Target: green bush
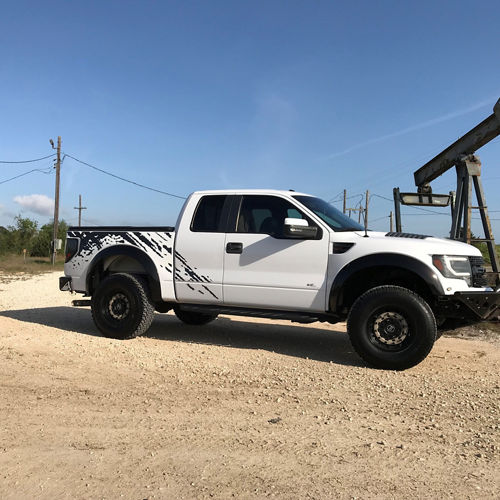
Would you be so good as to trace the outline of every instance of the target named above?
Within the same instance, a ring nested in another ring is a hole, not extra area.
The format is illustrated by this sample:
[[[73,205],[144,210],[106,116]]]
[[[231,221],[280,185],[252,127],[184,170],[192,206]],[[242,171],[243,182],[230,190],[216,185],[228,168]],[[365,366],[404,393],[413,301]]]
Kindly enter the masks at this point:
[[[14,220],[14,225],[7,228],[0,226],[0,254],[5,254],[9,253],[16,254],[21,254],[25,248],[30,256],[44,257],[49,256],[53,230],[53,221],[43,226],[39,229],[37,221],[17,215]],[[63,247],[65,242],[68,225],[64,220],[60,220],[58,230],[58,238],[63,239]]]

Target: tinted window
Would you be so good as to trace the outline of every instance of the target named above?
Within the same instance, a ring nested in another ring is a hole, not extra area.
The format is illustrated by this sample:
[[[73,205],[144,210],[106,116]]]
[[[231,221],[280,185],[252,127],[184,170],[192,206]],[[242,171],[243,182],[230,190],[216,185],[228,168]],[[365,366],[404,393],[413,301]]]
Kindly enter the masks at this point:
[[[355,231],[364,230],[363,226],[348,217],[328,203],[321,199],[309,196],[297,195],[293,197],[313,212],[334,230],[337,231]]]
[[[236,232],[247,233],[268,234],[272,236],[279,237],[283,236],[284,220],[289,217],[307,219],[310,225],[315,225],[306,216],[302,215],[296,207],[286,200],[282,198],[271,196],[245,196],[241,204],[237,224]]]
[[[223,232],[223,228],[221,222],[221,216],[226,196],[222,195],[216,195],[203,197],[199,203],[195,213],[191,227],[191,230],[197,232]]]

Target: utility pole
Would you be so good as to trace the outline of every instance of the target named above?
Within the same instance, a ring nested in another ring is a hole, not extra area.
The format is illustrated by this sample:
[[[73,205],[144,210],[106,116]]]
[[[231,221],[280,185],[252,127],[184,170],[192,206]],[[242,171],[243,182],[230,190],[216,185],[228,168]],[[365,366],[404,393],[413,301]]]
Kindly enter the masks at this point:
[[[348,214],[348,217],[351,218],[352,212],[358,212],[358,223],[361,223],[361,218],[363,214],[364,216],[365,211],[360,200],[359,204],[359,208],[358,206],[354,207],[347,207],[347,191],[345,188],[343,191],[343,212],[344,214]],[[367,198],[366,207],[368,206],[368,201],[369,193],[368,190],[366,194]]]
[[[79,206],[73,208],[79,211],[78,222],[78,226],[81,226],[81,216],[82,210],[86,209],[88,207],[82,207],[82,197],[80,193],[79,198]]]
[[[393,189],[393,194],[395,206],[395,224],[396,232],[402,232],[401,216],[400,205],[401,207],[400,195],[400,191],[399,187]]]
[[[368,215],[369,197],[369,190],[367,190],[366,193],[365,203],[364,220],[365,232],[368,228]]]
[[[52,246],[52,254],[51,259],[52,265],[55,265],[57,252],[57,248],[56,241],[58,237],[58,230],[59,208],[60,175],[61,155],[61,138],[62,137],[58,136],[57,143],[57,148],[55,148],[52,139],[50,141],[53,149],[56,149],[57,154],[55,166],[56,170],[55,197],[54,212],[53,237]]]
[[[390,232],[393,232],[393,212],[391,211],[389,215],[390,221]]]

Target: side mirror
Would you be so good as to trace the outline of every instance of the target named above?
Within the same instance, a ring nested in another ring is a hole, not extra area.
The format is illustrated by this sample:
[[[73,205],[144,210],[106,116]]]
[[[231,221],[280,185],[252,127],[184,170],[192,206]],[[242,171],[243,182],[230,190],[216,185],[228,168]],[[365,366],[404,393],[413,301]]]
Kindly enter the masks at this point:
[[[309,226],[307,220],[302,219],[290,218],[286,218],[284,224],[284,236],[288,238],[303,239],[312,239],[316,237],[318,228],[314,226]]]

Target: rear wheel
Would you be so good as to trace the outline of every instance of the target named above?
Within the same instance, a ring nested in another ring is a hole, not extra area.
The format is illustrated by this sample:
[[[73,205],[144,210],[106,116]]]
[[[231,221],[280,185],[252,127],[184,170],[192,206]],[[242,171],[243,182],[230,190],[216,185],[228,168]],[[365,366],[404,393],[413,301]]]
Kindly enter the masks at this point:
[[[186,324],[191,325],[203,325],[209,323],[217,318],[218,314],[211,314],[189,311],[181,310],[178,306],[174,306],[174,311],[178,319]]]
[[[102,281],[93,295],[91,305],[92,315],[97,328],[107,337],[119,339],[129,339],[143,334],[149,329],[154,317],[154,306],[151,301],[147,284],[140,278],[124,273],[110,275]]]
[[[356,300],[349,313],[347,324],[348,333],[352,344],[357,353],[370,364],[379,368],[400,370],[412,367],[421,362],[429,353],[436,339],[436,322],[432,311],[428,304],[418,295],[407,289],[395,286],[380,286],[366,292]]]

